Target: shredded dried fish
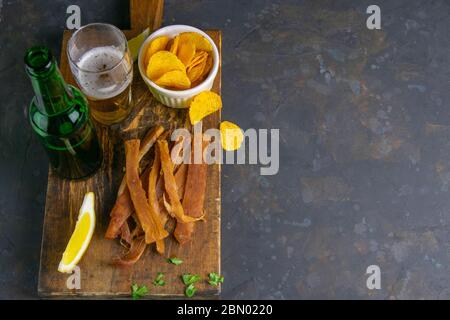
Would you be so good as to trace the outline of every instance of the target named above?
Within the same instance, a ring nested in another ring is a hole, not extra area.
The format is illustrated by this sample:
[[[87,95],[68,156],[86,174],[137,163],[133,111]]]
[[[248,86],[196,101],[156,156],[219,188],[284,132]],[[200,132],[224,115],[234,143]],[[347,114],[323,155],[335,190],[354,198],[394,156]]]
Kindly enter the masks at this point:
[[[125,141],[126,155],[126,177],[128,189],[139,221],[145,233],[145,240],[147,244],[159,240],[161,240],[168,236],[168,232],[164,228],[159,217],[149,206],[145,192],[142,186],[142,182],[139,178],[138,157],[140,141],[136,139]]]
[[[157,181],[160,171],[160,160],[158,150],[159,149],[155,149],[155,155],[153,163],[151,170],[149,174],[148,183],[148,200],[151,212],[151,214],[160,218],[161,218],[161,214],[159,208],[156,192],[156,187]],[[158,240],[156,244],[157,249],[158,253],[163,254],[164,252],[164,240]],[[162,226],[164,226],[165,222],[161,221]]]
[[[190,217],[185,215],[178,194],[178,190],[173,172],[173,164],[170,158],[169,152],[168,145],[167,141],[163,140],[158,140],[157,145],[159,150],[161,161],[161,165],[163,173],[164,183],[165,190],[169,198],[171,208],[171,212],[174,216],[178,222],[184,223],[197,221],[202,219],[202,217]]]
[[[203,209],[206,190],[207,168],[207,164],[203,162],[200,164],[189,164],[188,168],[182,205],[185,214],[191,217],[203,217],[204,213]],[[183,244],[191,240],[194,230],[194,223],[183,223],[177,222],[174,234],[175,237],[180,244]],[[207,145],[203,142],[203,149]]]
[[[131,233],[128,222],[126,220],[125,223],[123,223],[120,229],[120,234],[121,240],[120,238],[121,243],[125,246],[130,246],[132,241]]]
[[[126,188],[124,193],[118,197],[110,215],[110,221],[104,238],[113,239],[117,237],[121,232],[120,230],[122,226],[134,211],[134,207],[129,193],[128,188]],[[148,167],[141,176],[142,182],[145,187],[147,180],[148,173],[150,171]]]
[[[134,210],[133,206],[128,190],[127,190],[118,197],[110,215],[110,221],[104,238],[110,239],[114,239],[120,234],[120,230],[122,226],[133,212]]]
[[[113,264],[121,266],[130,266],[137,262],[142,255],[147,245],[144,236],[137,238],[132,241],[131,246],[128,252],[121,257],[117,258],[113,260]]]
[[[161,126],[156,126],[148,131],[142,142],[140,146],[139,154],[139,158],[138,162],[140,162],[145,155],[151,148],[159,137],[163,134],[164,130],[165,129]],[[125,174],[118,189],[118,196],[125,192],[127,184],[126,183],[126,179]]]

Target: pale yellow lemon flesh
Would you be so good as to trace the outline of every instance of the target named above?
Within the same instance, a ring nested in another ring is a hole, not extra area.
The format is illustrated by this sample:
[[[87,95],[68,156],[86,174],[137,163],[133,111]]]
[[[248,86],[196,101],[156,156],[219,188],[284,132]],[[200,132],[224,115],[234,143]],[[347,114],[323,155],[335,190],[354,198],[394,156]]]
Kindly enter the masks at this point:
[[[95,198],[94,193],[90,192],[85,195],[79,214],[75,228],[64,252],[58,268],[58,271],[65,273],[70,273],[81,259],[89,245],[95,228],[95,210],[94,206]]]

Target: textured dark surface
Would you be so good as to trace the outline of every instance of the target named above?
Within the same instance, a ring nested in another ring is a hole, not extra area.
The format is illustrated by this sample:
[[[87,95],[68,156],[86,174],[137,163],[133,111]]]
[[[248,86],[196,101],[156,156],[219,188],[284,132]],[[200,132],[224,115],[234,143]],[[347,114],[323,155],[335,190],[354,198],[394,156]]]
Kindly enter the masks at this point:
[[[222,169],[222,265],[225,278],[222,298],[358,298],[367,299],[450,298],[450,237],[448,233],[450,221],[450,141],[449,83],[450,5],[445,1],[377,1],[382,10],[382,31],[370,31],[365,26],[367,1],[166,1],[164,24],[184,23],[204,28],[223,29],[223,119],[237,122],[244,128],[280,128],[280,172],[275,176],[260,176],[258,166],[224,165]],[[47,159],[26,122],[25,111],[32,94],[30,84],[23,71],[22,54],[28,46],[38,43],[48,44],[58,57],[67,4],[80,4],[83,22],[108,21],[126,29],[129,23],[127,1],[24,1],[0,0],[0,90],[2,115],[0,119],[0,298],[36,298],[38,262],[47,174]],[[382,275],[382,289],[371,291],[366,288],[366,267],[372,264],[380,265]]]

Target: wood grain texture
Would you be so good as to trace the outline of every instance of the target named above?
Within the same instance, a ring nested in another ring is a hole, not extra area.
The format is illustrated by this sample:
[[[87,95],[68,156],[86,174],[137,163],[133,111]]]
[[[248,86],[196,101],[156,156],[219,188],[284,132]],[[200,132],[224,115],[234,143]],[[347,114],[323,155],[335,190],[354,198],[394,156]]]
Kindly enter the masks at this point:
[[[93,297],[123,297],[130,296],[130,284],[135,283],[148,285],[150,297],[181,297],[184,293],[184,286],[179,277],[184,273],[196,273],[205,278],[209,272],[220,272],[220,210],[221,206],[220,181],[220,165],[211,165],[208,169],[208,181],[205,203],[206,221],[198,223],[193,241],[181,247],[171,235],[166,241],[166,253],[164,258],[155,253],[154,246],[146,250],[143,256],[133,267],[127,268],[114,267],[111,263],[112,259],[124,251],[117,240],[105,240],[104,236],[109,220],[109,213],[115,201],[117,189],[123,176],[124,158],[124,139],[136,137],[142,138],[145,132],[154,125],[161,124],[168,129],[184,126],[187,122],[187,110],[167,108],[154,99],[141,78],[136,63],[134,67],[133,94],[134,109],[129,118],[119,125],[108,127],[95,124],[103,150],[104,158],[103,167],[94,175],[82,181],[61,180],[49,169],[41,253],[38,292],[42,297],[70,296]],[[66,282],[69,275],[58,273],[57,268],[62,254],[73,230],[77,215],[85,193],[94,190],[96,197],[96,210],[97,220],[96,229],[90,245],[79,265],[81,272],[81,290],[67,290]],[[69,69],[65,48],[72,32],[66,31],[63,38],[60,66],[61,72],[68,83],[76,85]],[[202,281],[198,286],[197,297],[219,296],[220,287],[213,287]],[[221,118],[219,111],[204,119],[203,129],[218,128]],[[166,285],[162,287],[155,287],[151,284],[159,271],[165,274]],[[221,31],[206,31],[215,42],[221,55]],[[149,3],[158,4],[162,1],[131,1],[131,17],[138,17],[136,3]],[[213,91],[220,93],[221,87],[221,66],[213,86]],[[184,261],[183,265],[175,266],[166,262],[166,258],[176,256]],[[130,37],[140,32],[135,29],[124,33]],[[132,27],[142,27],[143,19]]]
[[[130,10],[131,30],[143,30],[148,27],[153,30],[158,29],[161,25],[163,16],[163,12],[164,0],[130,0]]]

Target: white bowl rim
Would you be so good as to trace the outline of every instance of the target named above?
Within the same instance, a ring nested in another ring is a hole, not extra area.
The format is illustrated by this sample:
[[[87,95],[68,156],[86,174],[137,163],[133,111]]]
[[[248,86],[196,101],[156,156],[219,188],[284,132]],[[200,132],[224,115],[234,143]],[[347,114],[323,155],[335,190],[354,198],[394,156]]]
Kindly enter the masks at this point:
[[[176,98],[181,98],[195,94],[199,92],[199,90],[202,91],[203,87],[207,87],[209,82],[214,80],[217,74],[219,67],[219,62],[220,58],[218,50],[216,45],[209,35],[203,31],[193,26],[185,25],[177,24],[179,25],[171,25],[163,27],[155,31],[149,36],[146,39],[141,46],[138,57],[138,67],[141,74],[145,82],[146,82],[155,89],[166,95],[169,95]],[[141,62],[143,54],[144,49],[148,43],[155,38],[164,34],[170,29],[184,29],[179,33],[186,32],[195,32],[200,34],[206,38],[212,45],[214,54],[214,60],[212,69],[209,74],[207,78],[195,87],[185,90],[170,90],[159,86],[152,81],[147,77],[145,73],[142,69],[143,67]]]

